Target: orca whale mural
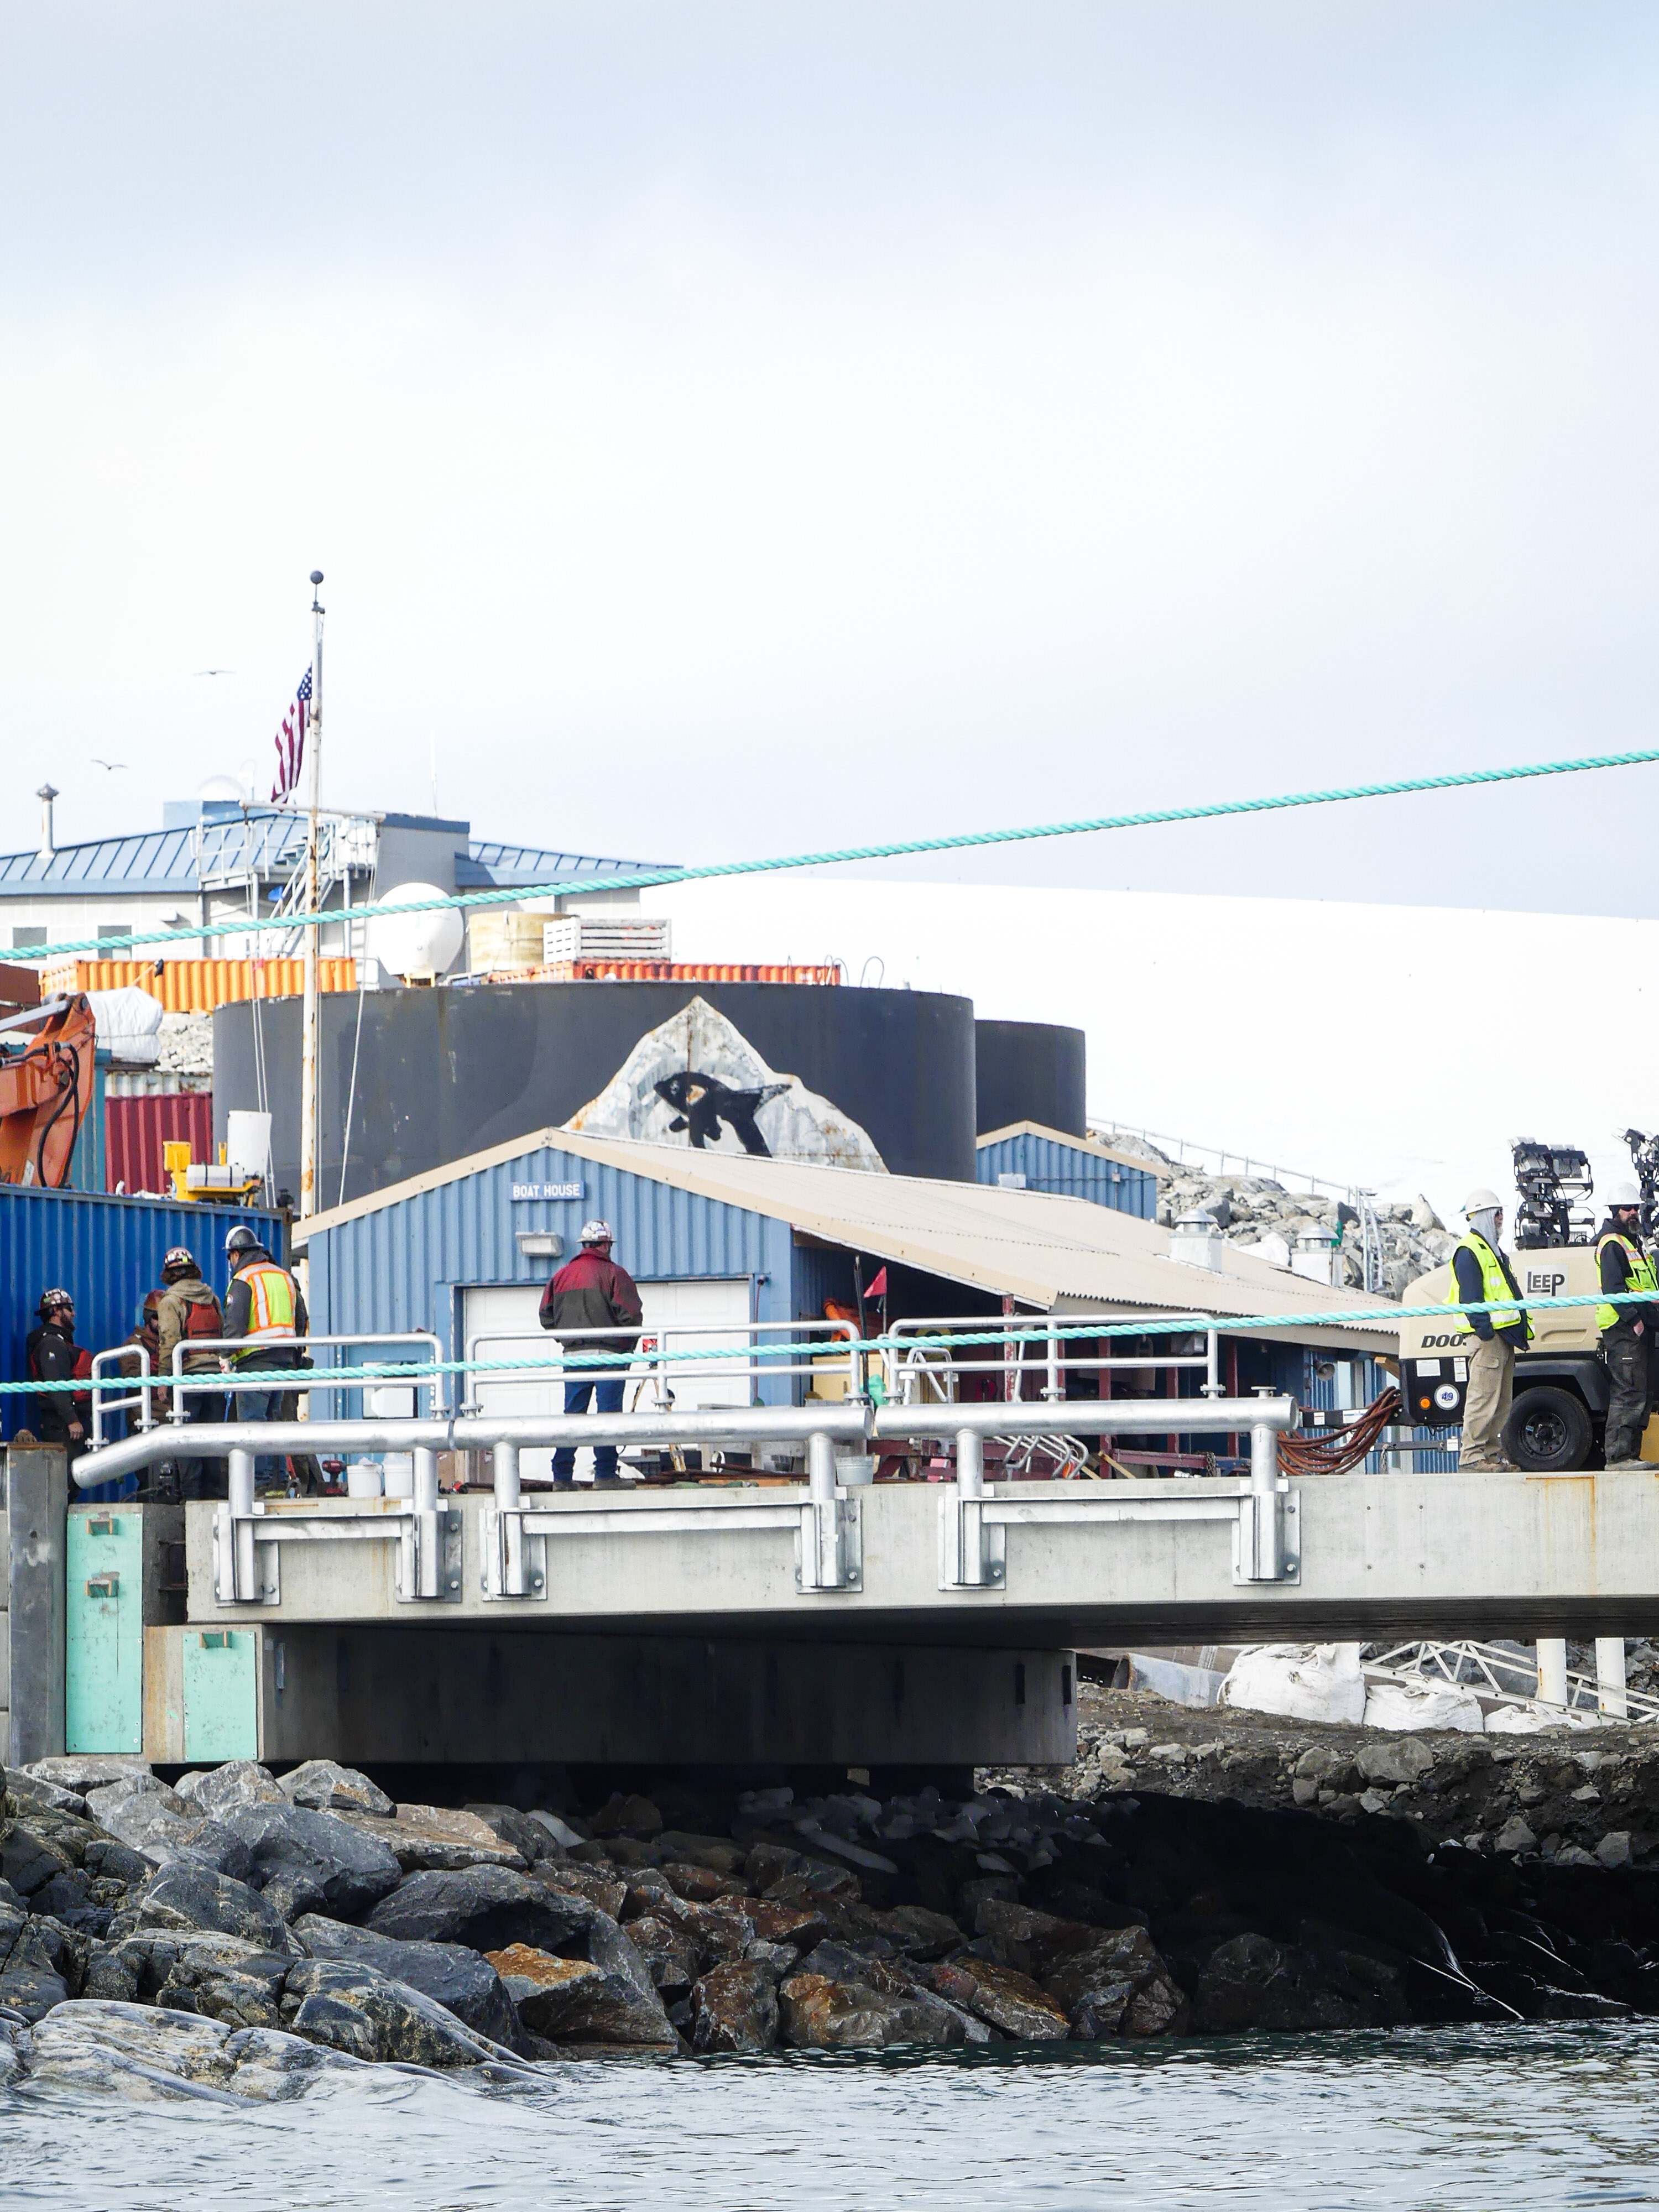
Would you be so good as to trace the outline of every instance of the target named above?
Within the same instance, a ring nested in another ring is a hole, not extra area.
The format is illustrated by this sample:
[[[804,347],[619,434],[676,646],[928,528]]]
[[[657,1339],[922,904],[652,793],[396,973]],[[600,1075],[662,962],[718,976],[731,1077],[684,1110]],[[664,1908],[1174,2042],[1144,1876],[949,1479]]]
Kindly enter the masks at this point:
[[[796,1077],[771,1069],[732,1022],[699,996],[667,1021],[643,1035],[606,1087],[562,1126],[574,1132],[612,1136],[759,1157],[822,1162],[871,1172],[887,1172],[879,1152],[865,1130],[828,1099],[805,1087]]]

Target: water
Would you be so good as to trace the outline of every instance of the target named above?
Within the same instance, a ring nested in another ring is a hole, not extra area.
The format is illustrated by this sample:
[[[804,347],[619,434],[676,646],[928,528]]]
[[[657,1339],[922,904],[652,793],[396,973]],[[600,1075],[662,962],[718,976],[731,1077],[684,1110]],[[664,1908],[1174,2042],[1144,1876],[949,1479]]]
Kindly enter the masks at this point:
[[[770,2208],[1273,2208],[1273,2212],[1486,2212],[1659,2204],[1653,2116],[1659,2084],[1659,2022],[1609,2027],[1542,2027],[1232,2040],[1065,2054],[796,2055],[659,2064],[574,2064],[538,2086],[487,2088],[386,2069],[337,2078],[289,2106],[148,2105],[25,2088],[0,2095],[0,2203],[67,2212],[313,2212],[313,2208],[422,2208],[423,2212],[589,2212],[662,2206],[684,2212],[770,2212]]]

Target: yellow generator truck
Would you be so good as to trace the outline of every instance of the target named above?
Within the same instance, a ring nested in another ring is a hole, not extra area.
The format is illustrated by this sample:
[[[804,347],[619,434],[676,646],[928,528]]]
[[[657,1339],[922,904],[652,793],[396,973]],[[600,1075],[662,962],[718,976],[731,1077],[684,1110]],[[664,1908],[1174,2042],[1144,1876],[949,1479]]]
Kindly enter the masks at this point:
[[[1601,1355],[1595,1307],[1588,1305],[1531,1314],[1533,1340],[1516,1358],[1513,1407],[1502,1439],[1505,1455],[1527,1472],[1560,1472],[1601,1465],[1610,1379]],[[1515,1271],[1524,1299],[1595,1294],[1600,1287],[1589,1164],[1582,1151],[1526,1141],[1513,1147],[1518,1200],[1510,1240]],[[1411,1426],[1437,1428],[1461,1425],[1467,1389],[1470,1338],[1449,1311],[1444,1321],[1433,1317],[1402,1321],[1400,1337],[1400,1382],[1403,1420]],[[1644,1246],[1652,1236],[1659,1180],[1659,1139],[1626,1132],[1641,1188]],[[1452,1269],[1447,1263],[1410,1285],[1403,1296],[1407,1306],[1443,1304],[1452,1293]]]

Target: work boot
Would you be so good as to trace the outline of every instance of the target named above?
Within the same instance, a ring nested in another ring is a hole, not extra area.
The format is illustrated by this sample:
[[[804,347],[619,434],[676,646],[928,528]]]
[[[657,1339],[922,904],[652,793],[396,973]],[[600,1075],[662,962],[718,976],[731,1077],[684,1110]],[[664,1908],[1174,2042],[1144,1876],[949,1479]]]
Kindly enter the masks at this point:
[[[623,1480],[619,1474],[613,1474],[606,1475],[595,1475],[592,1487],[606,1489],[617,1489],[625,1486]]]

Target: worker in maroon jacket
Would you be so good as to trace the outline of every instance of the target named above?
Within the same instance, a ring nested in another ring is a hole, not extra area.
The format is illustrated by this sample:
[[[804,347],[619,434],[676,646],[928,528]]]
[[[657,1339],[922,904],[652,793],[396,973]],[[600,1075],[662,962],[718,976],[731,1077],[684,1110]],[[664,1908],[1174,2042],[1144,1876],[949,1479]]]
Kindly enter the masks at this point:
[[[570,1353],[570,1366],[578,1364],[584,1340],[593,1352],[619,1354],[633,1352],[637,1334],[593,1337],[592,1331],[619,1329],[637,1333],[643,1321],[639,1289],[625,1271],[611,1259],[614,1235],[609,1223],[595,1218],[582,1225],[580,1253],[555,1274],[543,1297],[538,1312],[541,1326],[555,1334]],[[623,1368],[618,1364],[602,1367],[595,1373],[566,1375],[564,1409],[567,1415],[586,1412],[592,1398],[600,1415],[621,1413],[623,1393]],[[611,1485],[619,1482],[616,1445],[601,1443],[594,1446],[595,1483]],[[554,1454],[552,1471],[555,1484],[570,1487],[574,1480],[574,1446],[561,1445]]]

